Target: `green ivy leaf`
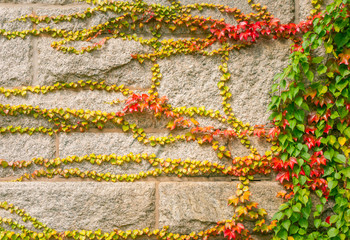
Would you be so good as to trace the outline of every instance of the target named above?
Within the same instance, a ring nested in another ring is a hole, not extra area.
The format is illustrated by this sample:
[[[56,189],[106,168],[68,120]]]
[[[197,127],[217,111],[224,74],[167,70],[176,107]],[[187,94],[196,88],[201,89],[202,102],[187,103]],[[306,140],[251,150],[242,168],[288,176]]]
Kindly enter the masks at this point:
[[[315,219],[314,222],[315,227],[318,228],[319,228],[319,227],[321,223],[321,219]]]
[[[274,214],[273,219],[274,220],[278,220],[279,221],[283,218],[284,214],[282,212],[278,212]]]
[[[299,224],[302,228],[307,229],[308,227],[308,223],[307,219],[303,218],[302,217],[299,221]]]
[[[339,230],[333,227],[331,228],[327,231],[327,235],[331,238],[332,238],[338,235],[339,231]]]
[[[348,178],[350,178],[350,167],[348,167],[340,171],[341,175],[342,174]]]
[[[306,72],[306,77],[307,77],[309,81],[313,81],[314,77],[314,76],[313,72],[309,70],[310,71]]]
[[[288,231],[291,224],[291,221],[287,219],[288,220],[283,221],[281,225]]]

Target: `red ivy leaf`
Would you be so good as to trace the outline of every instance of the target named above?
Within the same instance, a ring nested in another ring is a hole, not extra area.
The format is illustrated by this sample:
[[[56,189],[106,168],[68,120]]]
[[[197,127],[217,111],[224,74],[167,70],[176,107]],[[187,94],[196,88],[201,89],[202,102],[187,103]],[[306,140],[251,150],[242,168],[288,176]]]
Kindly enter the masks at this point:
[[[277,174],[276,180],[280,181],[282,184],[284,180],[288,181],[290,180],[290,176],[289,172],[283,172],[285,171],[278,173],[278,176]]]
[[[349,65],[350,52],[350,48],[344,48],[343,52],[340,54],[339,55],[339,59],[340,63],[338,64],[342,64]]]

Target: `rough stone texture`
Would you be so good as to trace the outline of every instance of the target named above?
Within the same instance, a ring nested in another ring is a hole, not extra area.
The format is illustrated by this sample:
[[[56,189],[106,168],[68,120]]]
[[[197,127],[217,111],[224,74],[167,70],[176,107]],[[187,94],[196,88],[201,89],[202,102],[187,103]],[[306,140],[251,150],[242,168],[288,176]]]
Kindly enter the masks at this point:
[[[199,160],[218,161],[216,154],[210,145],[202,145],[202,146],[195,142],[187,142],[189,143],[178,142],[162,146],[157,145],[154,147],[141,143],[130,134],[122,133],[70,133],[68,134],[61,134],[60,139],[60,157],[66,157],[70,155],[76,155],[80,156],[93,153],[98,154],[110,154],[125,155],[131,152],[135,154],[140,153],[156,154],[157,157],[164,158],[173,158],[171,159],[179,158],[184,159],[189,158]],[[167,135],[168,134],[154,133],[149,133],[148,136],[153,136],[158,137]]]
[[[32,81],[31,70],[32,66],[31,55],[32,57],[31,48],[31,40],[32,39],[28,38],[24,40],[20,39],[16,39],[8,40],[0,36],[0,69],[1,75],[0,82],[0,86],[9,87],[15,86],[30,85]]]
[[[90,153],[101,154],[110,154],[125,155],[131,153],[131,152],[135,154],[140,153],[150,153],[148,154],[156,153],[159,148],[158,146],[153,147],[147,146],[137,141],[131,134],[119,133],[71,133],[69,134],[61,134],[60,139],[60,145],[59,147],[60,157],[66,157],[72,155],[82,156],[86,154],[92,154]]]
[[[0,6],[0,29],[4,29],[8,31],[17,31],[28,30],[32,28],[32,24],[30,21],[24,22],[16,21],[12,21],[19,17],[32,13],[33,9],[32,7],[16,7],[16,8],[8,6]]]
[[[20,126],[24,127],[33,128],[42,126],[48,128],[53,127],[53,124],[49,123],[46,119],[42,118],[36,118],[29,116],[24,115],[12,116],[4,116],[0,115],[0,126],[3,127],[9,126],[11,125],[15,127],[16,126]]]
[[[40,7],[35,9],[35,13],[40,16],[53,16],[66,15],[73,14],[79,12],[84,12],[86,9],[86,7],[80,6],[73,7],[71,6],[65,6],[64,8],[52,9],[52,5],[47,7]],[[60,29],[64,29],[68,31],[76,31],[81,30],[88,27],[86,20],[77,19],[73,18],[72,20],[68,22],[68,21],[57,23],[57,24],[53,22],[49,23],[50,24],[42,23],[38,24],[37,28],[44,28],[48,26],[52,28]]]
[[[288,41],[278,41],[270,39],[272,40],[261,41],[251,47],[246,49],[242,49],[238,52],[233,52],[230,57],[230,61],[227,68],[230,69],[231,79],[227,84],[230,88],[232,95],[231,105],[235,114],[241,121],[250,123],[252,125],[268,123],[268,118],[270,113],[267,112],[267,107],[270,101],[271,97],[270,93],[273,82],[274,75],[279,72],[283,71],[283,68],[287,66],[289,53],[289,45],[292,43]]]
[[[208,117],[195,115],[191,117],[191,118],[195,119],[198,123],[200,127],[206,127],[211,126],[215,128],[216,129],[226,129],[230,127],[230,126],[217,120],[218,119],[213,119],[208,116],[206,116]],[[155,119],[155,127],[158,128],[165,128],[169,122],[169,121],[173,120],[170,118],[163,117]]]
[[[242,145],[239,139],[233,139],[235,140],[230,140],[229,144],[229,148],[231,151],[233,157],[242,157],[251,154],[251,150]],[[269,151],[271,147],[271,143],[270,145],[266,140],[253,136],[252,136],[248,138],[252,147],[256,148],[258,152],[260,155],[264,155],[266,151]]]
[[[189,107],[193,106],[198,107],[205,106],[206,109],[220,110],[222,109],[221,104],[222,100],[217,86],[217,82],[220,81],[220,73],[218,68],[220,61],[218,57],[209,57],[186,55],[184,56],[174,56],[159,61],[160,70],[163,76],[158,91],[160,96],[167,96],[170,104],[174,107],[178,107],[185,106]]]
[[[249,122],[251,125],[267,123],[269,114],[266,110],[271,97],[269,93],[273,82],[274,75],[282,70],[288,64],[289,48],[290,42],[284,41],[267,40],[260,42],[252,47],[247,49],[243,49],[238,52],[233,52],[230,58],[229,67],[231,74],[231,80],[227,83],[233,95],[231,103],[237,117],[244,122]],[[220,80],[221,75],[218,69],[220,62],[217,57],[187,56],[177,56],[159,61],[160,68],[163,75],[159,89],[160,96],[168,96],[170,102],[174,107],[187,106],[204,106],[208,109],[218,110],[222,110],[221,103],[222,101],[217,84]]]
[[[30,84],[32,79],[31,72],[32,63],[31,56],[32,58],[31,45],[31,39],[27,38],[24,40],[18,38],[10,40],[0,35],[0,69],[1,75],[0,82],[0,86],[12,86],[25,85]],[[0,29],[5,29],[9,31],[19,31],[29,29],[31,29],[31,23],[27,22],[24,23],[16,21],[14,22],[9,22],[12,20],[23,15],[32,13],[32,8],[28,7],[23,7],[15,8],[3,6],[0,6]]]
[[[30,166],[30,167],[18,169],[9,168],[0,168],[0,180],[3,181],[9,181],[17,179],[21,177],[25,174],[30,174],[34,172],[35,170],[39,170],[43,168],[40,166]]]
[[[270,150],[272,145],[269,143],[264,139],[256,137],[250,137],[249,139],[251,143],[252,146],[255,147],[260,154],[263,155],[265,154],[265,152]]]
[[[290,22],[294,20],[294,0],[284,0],[280,1],[268,0],[260,0],[255,3],[261,3],[262,7],[266,5],[269,11],[276,17],[280,19],[282,23],[286,23]],[[222,5],[231,7],[235,7],[242,10],[242,13],[247,14],[254,12],[249,5],[246,0],[230,1],[232,0],[211,0],[207,1],[203,0],[188,0],[186,1],[182,1],[183,4],[205,3],[209,3]],[[225,15],[217,12],[216,14],[211,11],[207,11],[206,15],[210,16],[217,15],[219,19],[225,17]]]
[[[159,151],[159,156],[163,158],[171,158],[175,159],[180,158],[183,160],[187,159],[187,158],[195,160],[199,160],[203,161],[207,160],[210,162],[216,162],[220,164],[225,164],[229,163],[225,160],[220,160],[210,144],[206,144],[200,145],[196,142],[178,142],[176,143],[170,144],[169,146],[165,146],[160,148]]]
[[[189,233],[193,231],[200,231],[215,225],[216,222],[221,220],[230,219],[233,214],[233,208],[228,206],[227,205],[227,199],[234,194],[236,187],[236,183],[202,183],[160,183],[159,186],[160,199],[159,216],[160,225],[169,225],[171,231],[185,233]]]
[[[26,4],[31,3],[48,4],[65,4],[78,3],[78,1],[76,0],[0,0],[0,3],[14,3],[19,4],[23,3]]]
[[[195,183],[159,183],[160,201],[160,225],[169,225],[171,230],[183,233],[189,233],[193,231],[200,231],[214,225],[218,221],[231,218],[234,210],[231,206],[227,206],[227,199],[234,194],[236,190],[237,182],[199,182]],[[265,182],[252,182],[250,189],[252,193],[252,200],[258,202],[260,207],[265,208],[268,212],[268,219],[271,219],[273,215],[278,209],[279,205],[282,204],[282,200],[276,198],[276,193],[284,188],[277,183]]]
[[[108,104],[108,102],[112,102],[113,100],[118,99],[122,100],[126,98],[121,93],[117,92],[96,91],[84,90],[80,91],[62,90],[51,92],[44,94],[34,94],[28,93],[26,97],[14,96],[7,98],[1,94],[0,98],[1,104],[19,105],[23,104],[35,106],[39,106],[41,108],[51,109],[54,108],[60,108],[81,109],[98,110],[111,112],[122,111],[122,105]]]
[[[132,41],[124,41],[120,39],[112,39],[105,44],[102,49],[89,54],[78,55],[61,53],[55,50],[50,46],[52,39],[39,39],[38,42],[39,53],[38,58],[39,63],[38,70],[38,78],[36,84],[42,85],[45,84],[51,84],[58,81],[70,82],[71,81],[83,79],[105,79],[108,75],[110,73],[121,68],[121,71],[125,71],[129,68],[124,68],[122,67],[128,64],[132,61],[131,54],[141,53],[150,48],[141,45],[140,43]],[[125,79],[121,79],[121,77],[115,77],[118,82],[114,82],[112,78],[107,80],[117,84],[124,84],[129,85],[127,80],[135,75],[137,80],[142,80],[136,82],[134,86],[141,87],[149,86],[150,82],[144,71],[139,70],[134,73],[136,74],[131,74]],[[77,44],[76,47],[81,47],[81,44]],[[142,73],[143,78],[139,77]]]
[[[64,108],[89,110],[96,111],[117,112],[122,111],[125,106],[124,101],[128,97],[119,92],[94,91],[86,90],[79,91],[69,90],[61,90],[43,94],[35,94],[29,93],[24,97],[17,95],[18,96],[5,97],[4,95],[0,95],[0,100],[1,104],[18,105],[25,105],[38,106],[43,109]],[[35,119],[34,117],[22,115],[23,116],[14,117],[10,116],[6,117],[0,115],[1,126],[10,125],[16,126],[18,125],[32,127],[42,126],[49,127],[54,127],[54,125],[50,123],[45,119],[41,118]],[[125,118],[129,123],[133,123],[142,128],[151,128],[156,126],[165,129],[166,125],[165,121],[161,126],[158,120],[153,116],[153,112],[145,112],[141,113],[134,113],[126,115]],[[114,128],[116,127],[113,123],[108,122],[105,127],[108,128]],[[117,104],[109,104],[111,101],[118,99],[122,102]],[[144,91],[134,91],[135,93],[140,94],[145,93]],[[73,122],[79,121],[79,119],[72,119],[70,120]]]
[[[205,145],[201,146],[197,143],[193,142],[189,143],[185,143],[179,142],[168,145],[151,147],[139,142],[129,134],[121,133],[72,133],[68,134],[61,134],[60,138],[59,153],[60,157],[62,158],[73,155],[81,156],[88,155],[92,153],[99,154],[107,154],[126,155],[130,153],[136,154],[141,153],[155,154],[157,157],[166,159],[167,158],[176,159],[181,158],[182,160],[189,159],[213,162],[226,165],[228,164],[227,160],[221,160],[217,158],[216,154],[210,145]],[[135,174],[141,171],[146,171],[154,169],[147,161],[145,161],[139,164],[135,163],[130,163],[120,166],[105,164],[98,166],[87,163],[70,165],[64,166],[64,168],[77,167],[82,170],[94,170],[98,172],[108,172],[116,174],[126,173],[131,174]],[[154,136],[156,137],[163,136],[166,134],[154,133],[150,133],[149,136]]]
[[[55,148],[54,137],[48,136],[49,135],[36,134],[30,135],[26,134],[20,135],[22,134],[0,134],[0,159],[11,160],[9,161],[16,160],[29,160],[35,157],[53,158],[55,153]]]
[[[217,178],[213,174],[212,178],[201,177],[176,179],[170,177],[150,178],[145,181],[159,181],[159,222],[156,224],[156,184],[151,182],[139,183],[94,183],[87,180],[55,178],[48,182],[12,183],[0,183],[0,201],[8,201],[26,210],[41,221],[58,230],[91,229],[111,230],[118,227],[128,229],[169,225],[172,231],[187,232],[204,229],[213,225],[218,221],[232,217],[233,208],[227,206],[227,198],[235,193],[237,182],[228,182],[229,178]],[[8,40],[0,36],[0,87],[17,87],[27,85],[51,85],[58,81],[69,82],[81,80],[106,80],[107,84],[125,85],[139,93],[146,93],[152,84],[151,61],[145,61],[142,65],[132,58],[130,54],[152,52],[151,48],[134,41],[110,40],[100,50],[82,55],[64,54],[51,48],[51,42],[58,40],[47,37]],[[130,134],[123,133],[110,123],[103,132],[93,129],[87,133],[59,134],[59,141],[55,142],[56,138],[41,134],[26,135],[12,134],[0,135],[0,159],[13,160],[29,160],[35,157],[55,158],[57,142],[61,158],[73,155],[102,154],[155,153],[158,157],[204,160],[227,165],[232,164],[227,159],[219,160],[209,144],[200,145],[195,142],[177,142],[169,145],[152,147],[140,143]],[[233,95],[231,103],[237,118],[252,125],[268,123],[266,109],[271,97],[269,93],[274,75],[287,65],[290,42],[263,39],[251,47],[230,54],[229,67],[232,79],[227,83]],[[218,68],[221,61],[220,57],[205,57],[197,55],[178,55],[158,60],[163,77],[159,87],[159,96],[167,96],[173,107],[193,106],[222,111],[221,98],[217,84],[222,76]],[[116,99],[125,100],[123,94],[84,90],[80,91],[65,90],[44,94],[29,94],[24,98],[19,96],[7,98],[0,96],[0,103],[13,105],[26,104],[48,109],[53,108],[88,109],[114,112],[123,110],[123,103],[112,106],[106,103]],[[0,0],[0,29],[20,30],[33,28],[31,23],[7,22],[17,17],[35,12],[39,15],[58,15],[84,11],[89,5],[71,0]],[[295,20],[304,19],[311,6],[307,0],[300,0],[296,10],[294,0],[260,0],[261,5],[266,5],[270,11],[284,23],[295,21],[294,12],[298,14]],[[252,199],[267,210],[269,220],[282,202],[274,196],[283,188],[277,182],[265,181],[255,181],[251,183]],[[154,169],[147,161],[140,164],[130,163],[120,166],[106,164],[96,165],[86,162],[82,164],[70,164],[60,167],[118,174],[129,174]],[[144,128],[149,136],[161,137],[171,134],[166,128],[167,119],[157,119],[149,113],[126,115],[128,121]],[[52,126],[46,120],[23,115],[18,117],[0,116],[0,126],[19,125],[25,127]],[[79,20],[61,23],[54,27],[77,30],[108,21],[115,13],[95,14],[86,22]],[[205,3],[220,4],[240,8],[244,14],[253,12],[246,0],[183,0],[182,4]],[[200,33],[188,34],[187,30],[178,28],[174,33],[161,28],[163,39],[188,39],[192,37],[204,37]],[[0,182],[34,171],[42,166],[34,166],[27,169],[12,170],[0,168]],[[237,140],[219,142],[231,150],[234,157],[247,155],[251,153]],[[216,18],[224,18],[229,23],[236,24],[232,17],[215,10],[192,11],[193,16],[197,15]],[[227,125],[216,120],[199,116],[192,116],[203,126],[227,129]],[[250,136],[251,144],[262,154],[271,147],[266,142]],[[135,31],[140,36],[150,39],[149,28]],[[145,0],[150,4],[170,5],[168,0]],[[68,46],[84,47],[89,43],[79,42]],[[173,135],[184,133],[188,130],[172,131]],[[4,211],[0,209],[0,216],[9,216]],[[36,27],[54,26],[43,23]],[[219,48],[217,43],[210,50]],[[62,184],[53,181],[68,181]],[[255,239],[265,239],[259,235]],[[22,219],[14,217],[21,223]]]
[[[119,228],[126,229],[140,229],[154,226],[155,208],[155,183],[100,183],[86,182],[56,183],[34,182],[32,183],[0,183],[0,201],[6,201],[26,210],[29,214],[50,227],[60,231],[82,229],[88,229],[108,231]]]
[[[283,186],[277,182],[273,181],[274,182],[268,181],[255,181],[257,182],[252,182],[250,185],[250,190],[252,194],[251,199],[252,201],[256,201],[259,204],[258,207],[263,208],[267,211],[267,220],[271,220],[273,216],[277,211],[279,207],[283,202],[283,199],[279,198],[276,197],[277,193],[280,191],[284,190]]]

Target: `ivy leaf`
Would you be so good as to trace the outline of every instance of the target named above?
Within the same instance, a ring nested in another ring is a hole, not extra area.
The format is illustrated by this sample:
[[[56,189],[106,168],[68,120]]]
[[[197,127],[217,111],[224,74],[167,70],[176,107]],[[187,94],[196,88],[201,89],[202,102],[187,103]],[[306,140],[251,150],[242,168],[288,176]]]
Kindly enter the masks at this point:
[[[284,214],[282,212],[278,212],[274,214],[273,219],[274,220],[278,220],[279,221],[283,218]]]
[[[319,227],[321,223],[321,219],[315,219],[314,222],[315,227],[318,228],[319,228]]]
[[[302,228],[307,229],[308,227],[308,221],[305,219],[303,218],[299,220],[299,224]]]
[[[298,232],[299,228],[298,226],[294,225],[293,224],[290,228],[290,233],[292,234],[296,234]]]
[[[338,181],[328,181],[328,186],[330,190],[331,190],[337,186],[338,185]]]
[[[349,139],[350,137],[350,127],[349,127],[345,129],[344,133]]]
[[[318,74],[321,75],[325,73],[326,73],[327,69],[328,68],[324,65],[319,65],[319,67],[317,69]]]
[[[0,159],[1,166],[4,168],[6,168],[8,166],[8,162]]]
[[[323,57],[315,57],[312,59],[312,63],[316,63],[317,64],[321,62],[323,62],[321,61],[325,58]]]
[[[330,224],[335,223],[338,219],[338,215],[332,215],[330,218]]]
[[[307,77],[309,81],[313,81],[314,77],[314,76],[313,72],[309,70],[310,71],[306,72],[306,77]]]
[[[123,131],[125,132],[129,130],[129,125],[123,125],[122,128]]]
[[[288,219],[282,222],[282,226],[288,231],[291,224],[291,221]]]
[[[295,103],[300,107],[301,106],[303,102],[303,98],[299,96],[299,98],[298,96],[295,100]]]
[[[335,161],[339,163],[346,163],[346,157],[345,156],[341,154],[337,154],[334,158]]]
[[[328,230],[327,235],[331,238],[337,236],[339,232],[339,230],[333,227]]]
[[[293,120],[289,120],[290,128],[293,130],[295,127],[297,122],[294,118]]]
[[[277,236],[281,238],[282,239],[286,240],[288,236],[288,232],[286,230],[282,229],[278,232]]]
[[[350,167],[348,167],[340,171],[341,175],[342,174],[348,178],[350,178]]]
[[[336,43],[338,48],[340,48],[344,46],[350,39],[350,35],[349,35],[346,33],[339,32],[341,33],[337,33],[334,38],[335,43]]]
[[[301,212],[301,207],[302,207],[300,203],[298,203],[294,205],[293,204],[292,209],[293,211],[298,213]]]
[[[349,65],[350,52],[350,48],[344,48],[343,52],[342,53],[338,55],[340,62],[339,64],[342,64]]]
[[[303,122],[304,120],[305,115],[304,111],[300,110],[296,110],[298,111],[295,111],[295,117],[298,121]]]

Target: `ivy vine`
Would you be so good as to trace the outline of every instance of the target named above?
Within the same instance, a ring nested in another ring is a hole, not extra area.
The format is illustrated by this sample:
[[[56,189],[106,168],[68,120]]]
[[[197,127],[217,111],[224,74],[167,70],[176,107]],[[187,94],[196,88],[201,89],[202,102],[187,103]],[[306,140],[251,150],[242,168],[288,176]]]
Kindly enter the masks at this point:
[[[97,50],[115,38],[139,42],[153,48],[153,53],[131,55],[142,64],[145,60],[152,63],[152,86],[147,94],[138,94],[124,86],[109,85],[102,81],[84,81],[59,83],[49,86],[23,87],[19,89],[0,88],[0,93],[7,97],[46,93],[65,89],[118,92],[126,96],[126,100],[115,100],[109,104],[124,104],[121,112],[107,112],[78,109],[45,109],[28,105],[0,105],[0,114],[4,116],[27,116],[44,119],[54,126],[50,128],[42,127],[0,126],[0,134],[20,133],[25,134],[41,133],[51,135],[63,132],[84,132],[92,128],[104,129],[107,123],[119,128],[124,132],[130,133],[141,143],[152,146],[172,144],[179,141],[210,145],[219,158],[233,163],[225,165],[192,159],[162,159],[153,154],[102,155],[72,156],[65,158],[46,159],[38,157],[28,161],[21,160],[13,161],[0,160],[0,167],[18,169],[35,165],[43,168],[19,177],[14,181],[27,181],[41,177],[50,178],[55,176],[88,178],[98,181],[135,181],[149,176],[174,175],[179,176],[227,175],[239,177],[240,183],[235,194],[227,200],[235,208],[232,219],[220,221],[213,227],[203,231],[186,234],[172,233],[165,227],[153,230],[147,229],[122,231],[117,229],[111,232],[80,230],[59,232],[46,226],[21,209],[6,202],[0,202],[1,208],[21,217],[24,222],[30,221],[36,230],[31,230],[10,218],[0,218],[0,239],[124,239],[142,236],[156,237],[160,239],[206,239],[212,236],[224,236],[230,239],[252,239],[252,234],[264,234],[274,232],[274,239],[295,240],[302,239],[350,239],[349,145],[350,127],[349,59],[350,55],[349,0],[336,0],[321,13],[322,1],[312,0],[314,7],[308,20],[297,23],[283,24],[268,11],[266,6],[247,0],[251,7],[256,13],[244,14],[238,9],[222,5],[205,3],[184,5],[177,1],[170,0],[170,7],[157,4],[148,4],[140,0],[129,2],[82,0],[94,6],[82,12],[68,15],[50,16],[25,15],[13,21],[31,21],[35,27],[24,31],[9,31],[0,28],[0,35],[9,39],[18,38],[49,36],[58,40],[51,43],[53,48],[64,53],[81,54]],[[235,115],[228,99],[233,98],[227,83],[232,78],[227,65],[231,52],[256,44],[261,37],[269,39],[290,39],[293,43],[289,66],[276,76],[272,92],[280,90],[281,94],[272,97],[269,107],[274,127],[269,129],[265,126],[252,126],[239,120]],[[157,89],[163,79],[157,60],[179,54],[199,54],[205,56],[221,56],[219,69],[222,75],[217,85],[221,95],[224,114],[202,107],[172,107],[167,98],[159,96]],[[285,200],[271,222],[266,221],[267,212],[250,199],[249,184],[256,174],[268,174],[272,171],[277,171],[277,179],[287,190],[277,194]],[[146,161],[155,168],[149,171],[123,175],[82,171],[78,168],[63,169],[62,166],[72,163],[81,163],[121,165],[130,162],[140,163]],[[136,113],[153,114],[157,119],[164,118],[168,120],[166,127],[175,134],[164,137],[151,136],[138,126],[127,121],[125,117]],[[87,19],[99,12],[111,12],[119,15],[101,24],[83,30],[69,31],[50,27],[36,28],[39,23],[56,23],[70,21],[74,19]],[[181,27],[208,37],[174,40],[160,40],[164,28],[174,32]],[[228,24],[223,20],[192,16],[191,11],[203,11],[203,9],[216,9],[235,18],[237,25]],[[221,143],[221,139],[237,139],[251,152],[247,157],[233,157],[229,149]],[[248,139],[253,135],[272,143],[271,149],[261,155]],[[217,129],[211,126],[200,126],[197,117],[210,118],[226,125],[227,129]],[[78,49],[68,44],[75,41],[88,41],[91,45]],[[152,38],[145,39],[135,34],[146,27],[152,34]],[[331,215],[324,217],[323,210],[327,201],[334,204]],[[247,220],[255,222],[254,229],[249,229],[244,225]],[[315,56],[323,47],[326,52],[321,56]],[[210,49],[214,44],[219,44],[220,48]],[[8,230],[5,225],[21,232]],[[182,134],[173,131],[182,129]]]

